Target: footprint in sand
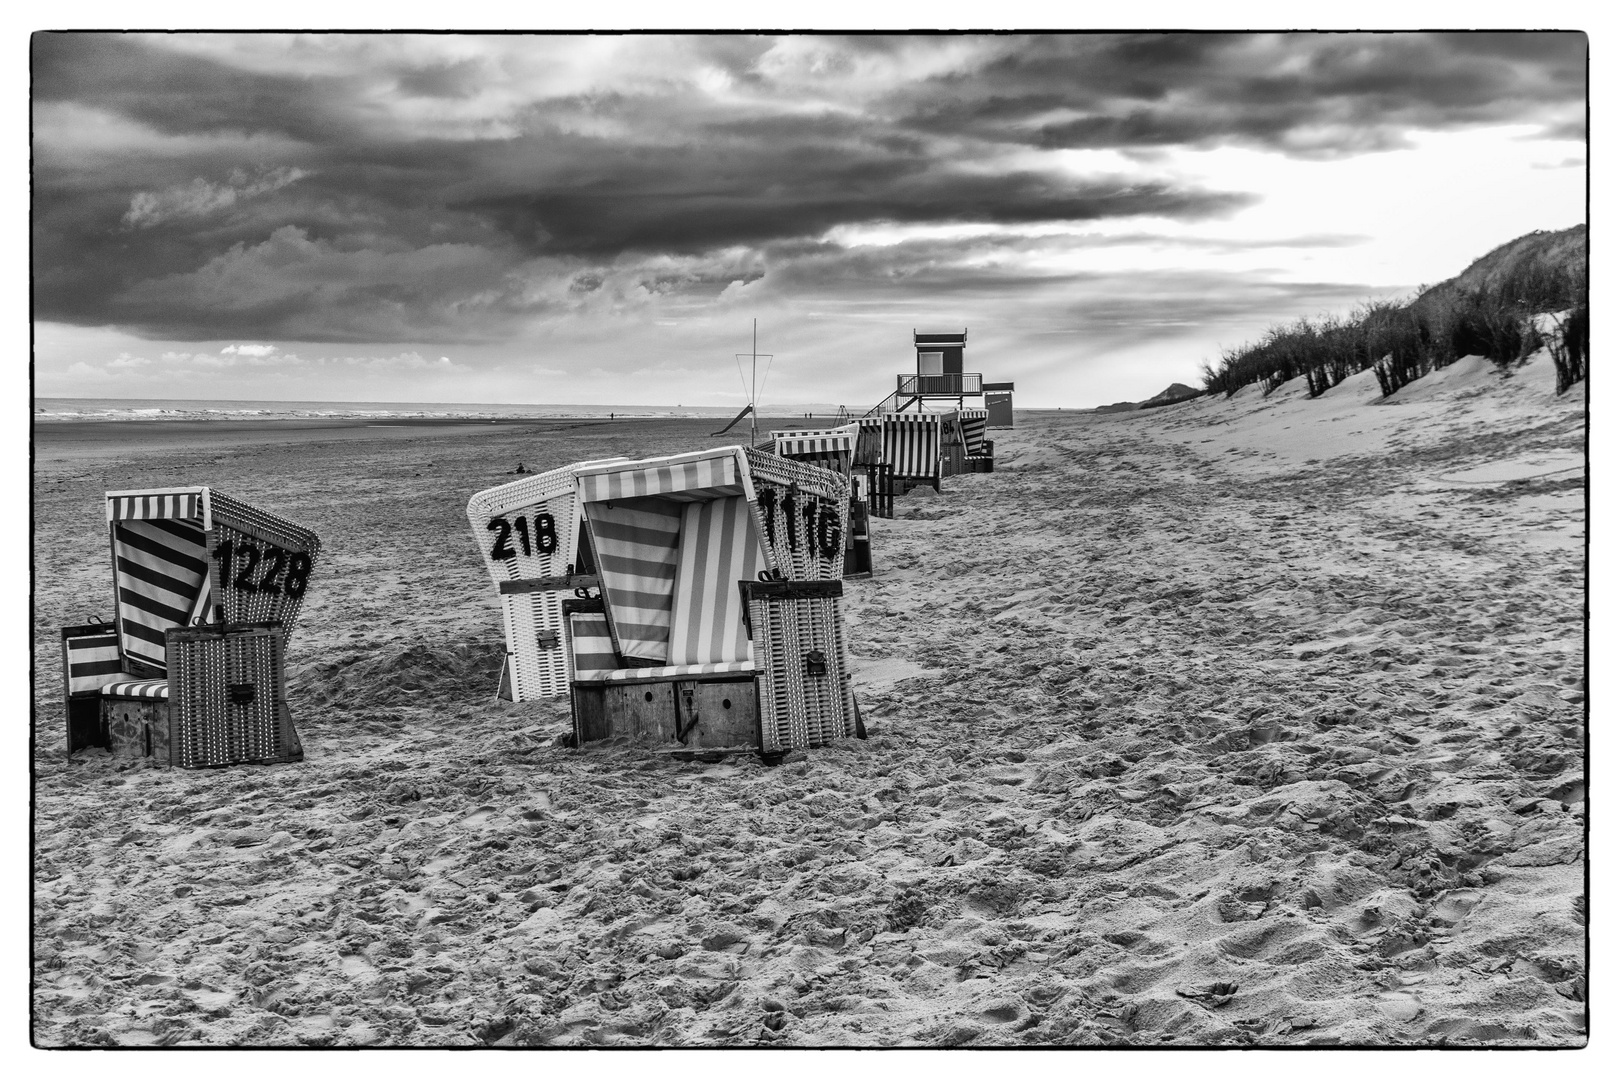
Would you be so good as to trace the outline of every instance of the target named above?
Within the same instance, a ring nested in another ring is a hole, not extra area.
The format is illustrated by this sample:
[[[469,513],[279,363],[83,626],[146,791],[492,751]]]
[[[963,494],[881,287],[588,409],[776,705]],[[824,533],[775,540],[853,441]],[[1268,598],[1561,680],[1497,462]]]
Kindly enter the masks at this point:
[[[478,828],[484,826],[497,811],[496,806],[484,805],[473,810],[457,823],[465,827]]]
[[[1384,991],[1379,996],[1377,1007],[1384,1015],[1398,1023],[1409,1023],[1423,1013],[1423,1007],[1416,995],[1403,991]]]

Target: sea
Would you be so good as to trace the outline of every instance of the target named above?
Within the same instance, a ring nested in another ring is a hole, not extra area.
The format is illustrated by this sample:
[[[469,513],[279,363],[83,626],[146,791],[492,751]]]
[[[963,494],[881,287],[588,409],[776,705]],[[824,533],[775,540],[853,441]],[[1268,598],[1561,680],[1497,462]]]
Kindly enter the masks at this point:
[[[528,419],[620,417],[675,418],[731,418],[741,406],[683,406],[533,404],[283,401],[38,397],[33,401],[33,418],[40,422],[105,421],[333,419]],[[761,407],[760,416],[789,417],[836,412],[836,406],[813,405]]]

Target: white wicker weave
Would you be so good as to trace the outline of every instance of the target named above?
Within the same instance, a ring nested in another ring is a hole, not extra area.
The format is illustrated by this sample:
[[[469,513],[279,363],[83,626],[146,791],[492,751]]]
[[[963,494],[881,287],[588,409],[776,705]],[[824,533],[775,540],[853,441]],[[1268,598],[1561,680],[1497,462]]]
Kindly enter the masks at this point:
[[[580,522],[574,474],[583,467],[604,464],[606,460],[583,462],[523,478],[473,494],[467,508],[469,523],[486,566],[497,588],[501,582],[568,575],[577,555]],[[521,702],[568,695],[572,657],[566,643],[561,591],[500,594],[507,654],[506,661],[512,700]],[[535,537],[539,515],[549,515],[557,542],[550,552],[541,552]],[[495,558],[494,549],[503,532],[496,521],[510,526],[503,549],[512,552],[509,558]],[[523,532],[516,530],[517,518],[523,518]]]

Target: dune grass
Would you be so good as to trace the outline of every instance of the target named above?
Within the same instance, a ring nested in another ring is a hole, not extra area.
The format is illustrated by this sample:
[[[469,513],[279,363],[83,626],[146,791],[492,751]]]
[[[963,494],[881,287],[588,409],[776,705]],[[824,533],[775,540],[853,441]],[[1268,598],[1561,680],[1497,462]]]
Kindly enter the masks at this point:
[[[1584,225],[1554,233],[1534,232],[1497,248],[1450,281],[1419,291],[1410,301],[1368,300],[1346,315],[1328,314],[1269,327],[1258,341],[1222,350],[1218,363],[1202,365],[1205,392],[1230,395],[1242,387],[1260,382],[1267,393],[1302,374],[1313,398],[1367,368],[1374,369],[1382,394],[1389,395],[1408,383],[1463,356],[1480,355],[1508,368],[1544,345],[1550,348],[1557,365],[1557,393],[1586,377],[1588,347],[1588,291]]]

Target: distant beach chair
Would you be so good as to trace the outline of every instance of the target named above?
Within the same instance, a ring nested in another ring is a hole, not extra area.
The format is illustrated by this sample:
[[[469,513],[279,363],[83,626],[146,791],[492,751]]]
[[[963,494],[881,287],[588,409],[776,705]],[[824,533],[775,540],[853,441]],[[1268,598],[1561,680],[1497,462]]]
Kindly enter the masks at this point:
[[[994,443],[986,438],[989,412],[986,408],[964,408],[959,411],[959,418],[965,442],[965,472],[993,472]]]
[[[568,695],[573,672],[565,640],[564,593],[576,590],[583,597],[595,583],[588,535],[581,527],[575,477],[577,469],[623,458],[582,463],[536,474],[473,494],[466,510],[476,542],[501,599],[506,648],[497,695],[500,699],[524,702]]]
[[[968,471],[966,460],[967,454],[965,436],[958,409],[938,413],[940,420],[940,477],[956,475]]]
[[[778,456],[838,473],[850,482],[849,526],[845,540],[845,578],[869,576],[873,568],[869,534],[868,473],[854,468],[860,425],[851,422],[833,429],[775,431],[771,433],[774,453]]]
[[[601,595],[572,602],[568,617],[575,738],[579,744],[620,737],[671,750],[756,750],[768,756],[857,734],[859,725],[851,689],[841,607],[848,486],[844,476],[759,450],[733,446],[670,457],[573,467],[586,528],[596,560]]]
[[[879,465],[883,462],[883,416],[879,415],[862,417],[855,421],[857,432],[853,461],[855,468]]]
[[[944,414],[927,412],[890,412],[882,414],[882,461],[891,469],[894,480],[905,490],[923,483],[931,485],[936,491],[940,490]]]
[[[106,509],[114,574],[115,620],[62,628],[68,754],[92,746],[183,767],[300,760],[303,755],[285,695],[284,649],[302,606],[320,542],[312,531],[205,487],[107,492]]]

